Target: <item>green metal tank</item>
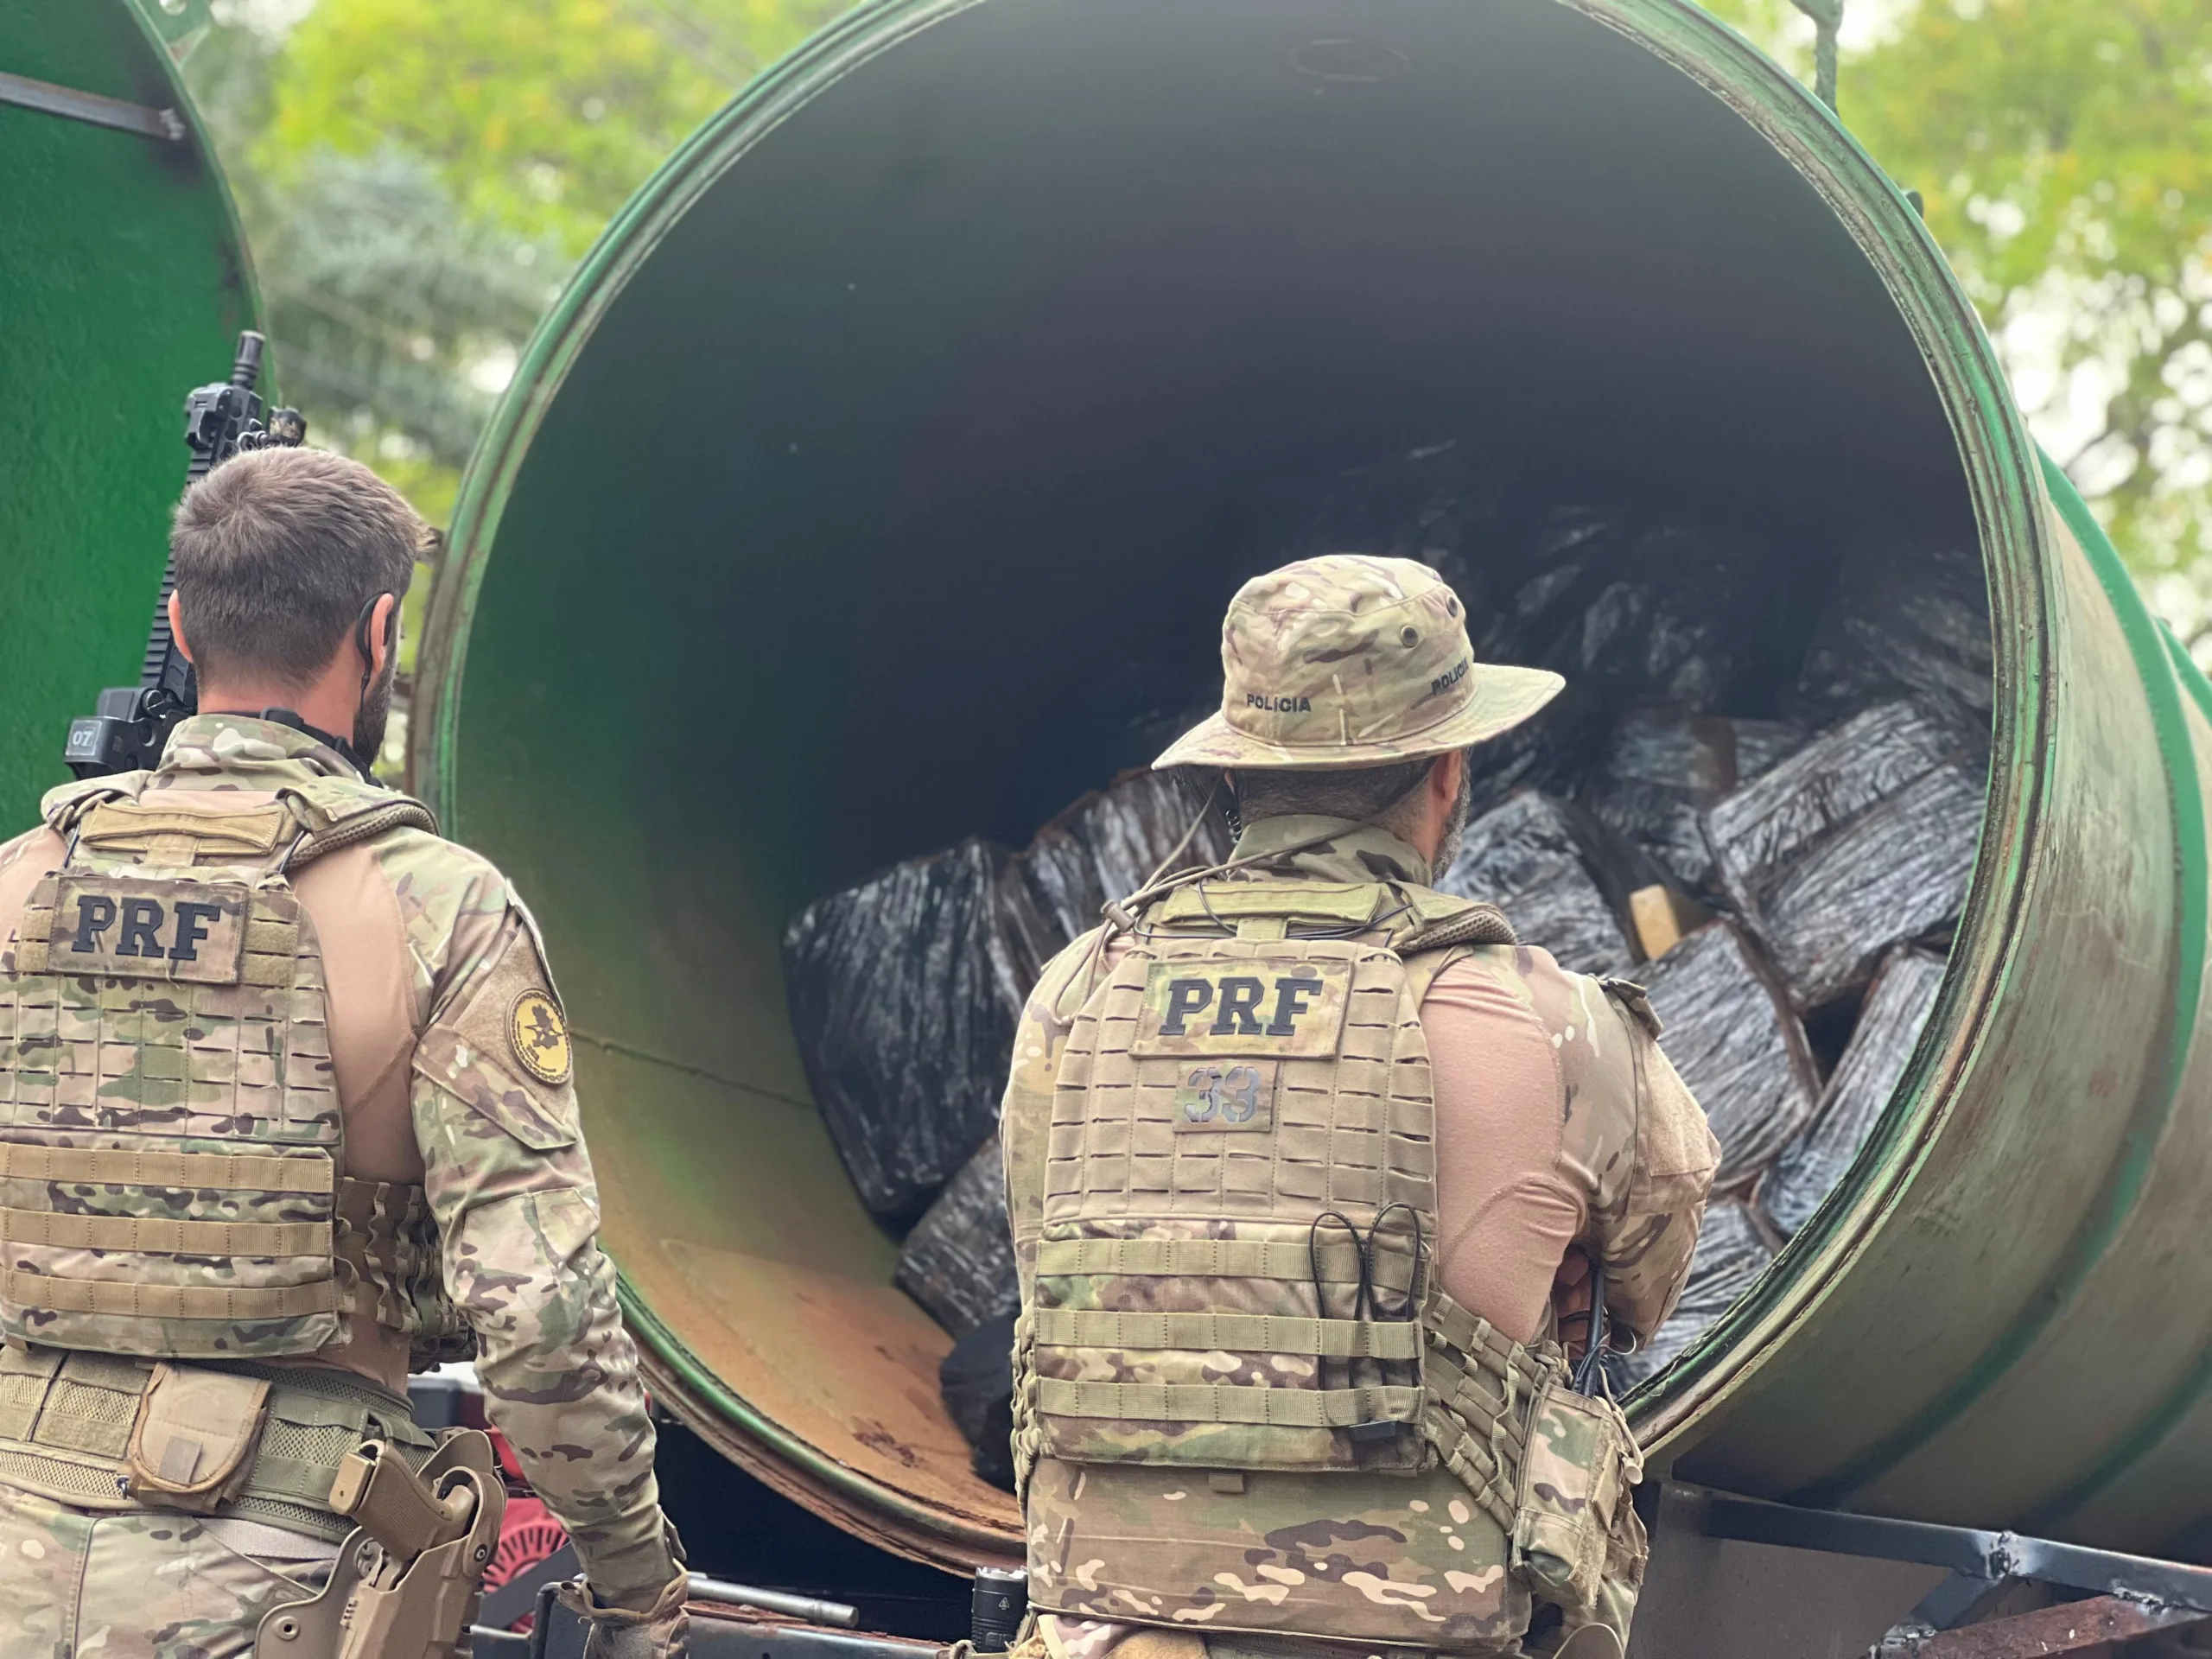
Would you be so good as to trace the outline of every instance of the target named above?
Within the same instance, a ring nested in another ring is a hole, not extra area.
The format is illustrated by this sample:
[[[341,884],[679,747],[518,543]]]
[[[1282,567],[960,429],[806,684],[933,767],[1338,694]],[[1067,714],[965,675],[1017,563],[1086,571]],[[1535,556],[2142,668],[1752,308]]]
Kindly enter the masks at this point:
[[[1249,505],[1276,483],[1470,431],[1524,475],[1750,513],[1813,574],[1854,533],[1975,537],[1986,558],[1996,639],[1995,760],[1974,886],[1939,1007],[1904,1084],[1845,1185],[1759,1285],[1633,1413],[1661,1467],[1739,1491],[2152,1549],[2212,1510],[2211,1050],[2204,1029],[2206,690],[2171,650],[2071,488],[2033,449],[1970,307],[1904,197],[1802,88],[1681,0],[891,0],[855,11],[753,85],[664,167],[613,224],[537,337],[467,477],[429,640],[416,776],[455,832],[501,861],[538,909],[579,1037],[579,1077],[626,1299],[662,1398],[728,1455],[857,1531],[931,1560],[975,1563],[1018,1548],[1013,1503],[974,1480],[934,1386],[946,1338],[889,1283],[894,1246],[861,1211],[815,1111],[785,1019],[778,933],[802,905],[884,864],[979,832],[1015,842],[1077,791],[1132,763],[1118,666],[1208,658]]]
[[[0,0],[0,676],[4,676],[6,718],[0,721],[0,804],[11,828],[29,820],[41,791],[65,778],[58,759],[69,719],[90,712],[102,687],[135,683],[163,562],[169,513],[184,482],[183,398],[192,386],[227,378],[238,331],[257,326],[257,302],[229,196],[162,43],[126,0]]]
[[[1975,880],[1939,1007],[1899,1092],[1845,1185],[1745,1300],[1633,1409],[1658,1466],[1738,1491],[2149,1549],[2212,1510],[2211,1045],[2204,1044],[2206,690],[2151,619],[2078,498],[2031,446],[1969,305],[1905,198],[1801,86],[1681,0],[891,0],[855,11],[753,85],[664,167],[613,224],[533,342],[467,480],[429,640],[416,776],[455,832],[501,861],[538,909],[580,1039],[579,1077],[626,1299],[662,1398],[727,1454],[854,1529],[931,1560],[981,1562],[1018,1548],[1013,1503],[976,1481],[935,1393],[943,1334],[889,1283],[894,1246],[861,1211],[816,1114],[785,1019],[778,933],[802,905],[884,864],[980,832],[1016,842],[1077,791],[1134,763],[1116,674],[1130,658],[1207,659],[1250,505],[1275,484],[1465,432],[1525,477],[1750,514],[1814,576],[1853,534],[1974,537],[1985,555],[1996,636],[1995,760]]]
[[[1681,0],[889,0],[854,13],[756,83],[671,160],[613,225],[533,343],[468,475],[427,642],[414,744],[417,781],[456,832],[505,864],[541,917],[578,1036],[579,1077],[626,1299],[660,1397],[730,1457],[863,1536],[944,1565],[1007,1559],[1020,1548],[1012,1502],[975,1480],[936,1392],[945,1337],[889,1282],[895,1247],[862,1213],[812,1107],[785,1018],[778,935],[809,899],[972,832],[1016,841],[1078,791],[1132,763],[1127,665],[1205,659],[1256,507],[1275,488],[1446,434],[1471,434],[1518,477],[1640,502],[1727,503],[1815,580],[1853,536],[1974,537],[1986,556],[1996,637],[1996,757],[1975,883],[1941,1002],[1905,1082],[1846,1184],[1749,1297],[1633,1409],[1660,1465],[1735,1491],[2155,1549],[2212,1510],[2212,1261],[2199,1220],[2212,1178],[2204,1007],[2206,690],[2151,620],[2078,499],[2032,449],[1968,306],[1904,198],[1801,88]],[[175,477],[181,391],[221,372],[251,295],[219,184],[201,149],[0,106],[11,234],[0,241],[10,454],[0,483],[0,640],[10,693],[0,793],[16,823],[50,781],[61,724],[135,664]],[[124,7],[0,4],[10,73],[181,111],[160,58]]]

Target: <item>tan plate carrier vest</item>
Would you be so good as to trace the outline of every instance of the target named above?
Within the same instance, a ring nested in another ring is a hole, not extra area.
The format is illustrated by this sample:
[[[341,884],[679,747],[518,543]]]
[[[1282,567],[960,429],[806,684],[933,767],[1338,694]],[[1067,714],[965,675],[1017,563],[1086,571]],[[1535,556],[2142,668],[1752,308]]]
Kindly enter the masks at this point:
[[[423,1343],[456,1323],[439,1283],[435,1236],[421,1186],[356,1180],[345,1174],[345,1122],[331,1065],[322,956],[289,876],[315,857],[404,826],[435,829],[427,808],[385,791],[333,779],[226,814],[141,802],[145,774],[131,774],[50,797],[48,823],[67,842],[63,863],[38,883],[0,963],[0,1476],[77,1503],[123,1501],[118,1459],[164,1433],[162,1401],[202,1425],[190,1457],[168,1450],[178,1508],[216,1495],[205,1478],[229,1452],[225,1503],[257,1481],[268,1503],[239,1510],[327,1534],[343,1526],[321,1513],[337,1460],[372,1427],[407,1447],[429,1448],[395,1396],[356,1377],[252,1363],[313,1354],[342,1338],[341,1315],[374,1319]],[[224,1425],[250,1420],[263,1444],[226,1448]],[[166,1491],[156,1466],[134,1495],[158,1502]],[[230,1376],[171,1363],[216,1361]]]
[[[1033,1599],[1040,1608],[1091,1617],[1152,1617],[1207,1632],[1238,1630],[1477,1652],[1516,1647],[1529,1601],[1513,1586],[1503,1614],[1453,1625],[1416,1611],[1422,1591],[1382,1594],[1367,1574],[1262,1567],[1276,1584],[1250,1580],[1268,1538],[1360,1536],[1366,1511],[1480,1512],[1497,1529],[1500,1556],[1515,1536],[1525,1443],[1540,1395],[1565,1388],[1559,1349],[1517,1345],[1454,1303],[1436,1281],[1435,1109],[1419,1002],[1454,945],[1513,941],[1498,912],[1423,890],[1278,880],[1188,886],[1140,912],[1128,952],[1079,1007],[1056,1077],[1034,1291],[1016,1357],[1020,1450],[1062,1464],[1052,1493],[1030,1492]],[[1377,1541],[1347,1546],[1371,1566],[1389,1553]],[[1481,1566],[1478,1555],[1443,1558],[1444,1568]]]

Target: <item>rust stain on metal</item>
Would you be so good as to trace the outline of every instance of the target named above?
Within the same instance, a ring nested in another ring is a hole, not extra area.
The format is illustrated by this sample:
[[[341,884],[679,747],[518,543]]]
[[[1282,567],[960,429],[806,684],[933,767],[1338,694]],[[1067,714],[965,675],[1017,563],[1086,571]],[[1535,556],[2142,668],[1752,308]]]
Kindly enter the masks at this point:
[[[2212,1623],[2206,1616],[2190,1610],[2163,1607],[2112,1595],[2053,1606],[1932,1636],[1906,1649],[1914,1659],[2033,1659],[2039,1656],[2069,1655],[2083,1659],[2156,1632]]]
[[[893,1458],[908,1468],[918,1467],[922,1460],[913,1450],[902,1443],[880,1424],[863,1420],[855,1424],[854,1437],[861,1444]]]

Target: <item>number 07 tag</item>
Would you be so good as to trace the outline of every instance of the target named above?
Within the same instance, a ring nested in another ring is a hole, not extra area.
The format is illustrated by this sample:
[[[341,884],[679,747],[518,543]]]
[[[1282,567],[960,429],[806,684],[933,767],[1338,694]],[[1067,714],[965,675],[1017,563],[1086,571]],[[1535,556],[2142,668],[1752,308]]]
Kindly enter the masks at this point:
[[[1175,1090],[1173,1128],[1176,1132],[1267,1131],[1272,1128],[1272,1111],[1277,1080],[1277,1064],[1273,1061],[1220,1061],[1188,1064]]]

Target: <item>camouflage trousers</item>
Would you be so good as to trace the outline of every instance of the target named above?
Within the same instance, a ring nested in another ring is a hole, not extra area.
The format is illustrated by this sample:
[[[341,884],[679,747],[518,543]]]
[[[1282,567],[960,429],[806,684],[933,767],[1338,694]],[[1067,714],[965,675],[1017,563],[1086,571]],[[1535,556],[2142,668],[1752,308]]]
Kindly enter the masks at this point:
[[[1228,1635],[1203,1636],[1194,1631],[1134,1624],[1033,1616],[1006,1659],[1382,1659],[1372,1644]],[[1609,1626],[1625,1643],[1640,1586],[1640,1562],[1637,1580],[1609,1574],[1601,1581],[1594,1623]],[[1554,1611],[1548,1618],[1541,1611],[1522,1645],[1495,1659],[1544,1659],[1557,1653],[1567,1637]],[[1383,1649],[1408,1659],[1432,1659],[1427,1649]]]
[[[261,1526],[155,1510],[96,1511],[78,1509],[0,1483],[0,1654],[10,1659],[234,1659],[251,1653],[259,1619],[271,1606],[313,1594],[327,1580],[336,1549],[315,1539]]]

